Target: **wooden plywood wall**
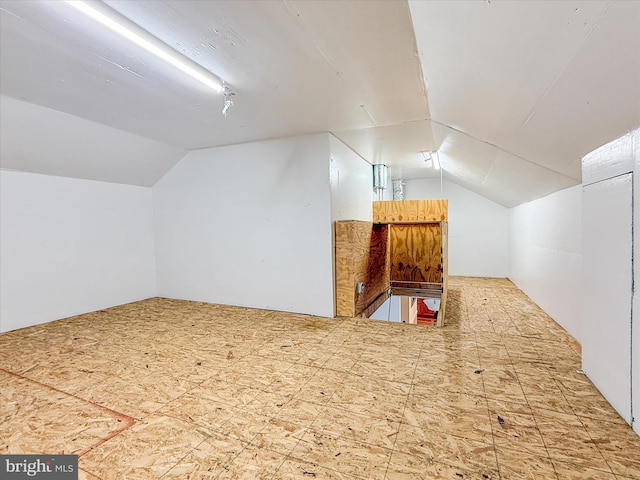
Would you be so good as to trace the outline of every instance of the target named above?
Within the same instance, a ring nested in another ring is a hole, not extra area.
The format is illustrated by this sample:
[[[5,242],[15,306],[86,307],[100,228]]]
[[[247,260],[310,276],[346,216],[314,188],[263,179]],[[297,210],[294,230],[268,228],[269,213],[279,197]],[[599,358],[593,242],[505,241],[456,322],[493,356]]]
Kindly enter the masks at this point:
[[[448,222],[440,222],[441,229],[442,241],[442,252],[443,274],[443,282],[446,283],[448,278]]]
[[[336,316],[357,316],[371,309],[389,289],[390,280],[389,271],[389,251],[388,247],[389,233],[389,225],[375,225],[371,222],[357,221],[336,221],[335,226],[335,267],[336,301]],[[357,286],[358,282],[364,282],[364,293],[357,293]]]
[[[448,221],[448,201],[445,199],[436,199],[433,200],[374,201],[373,203],[373,219],[374,223],[411,223]]]
[[[440,223],[425,223],[408,225],[396,224],[392,225],[390,234],[391,254],[391,270],[390,277],[392,281],[421,282],[431,282],[438,283],[443,282],[443,276],[442,227]]]

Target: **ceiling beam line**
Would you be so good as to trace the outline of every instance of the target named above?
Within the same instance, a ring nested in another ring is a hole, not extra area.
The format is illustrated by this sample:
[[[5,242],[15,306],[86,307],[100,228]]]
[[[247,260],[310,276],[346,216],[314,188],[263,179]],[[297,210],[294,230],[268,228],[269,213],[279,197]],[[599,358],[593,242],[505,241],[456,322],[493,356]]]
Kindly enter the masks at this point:
[[[537,163],[522,156],[509,151],[493,143],[479,138],[459,129],[433,119],[429,120],[438,125],[464,135],[474,140],[494,148],[502,152],[517,158],[523,161],[552,173],[574,181],[581,182],[581,179],[577,179],[543,165]]]

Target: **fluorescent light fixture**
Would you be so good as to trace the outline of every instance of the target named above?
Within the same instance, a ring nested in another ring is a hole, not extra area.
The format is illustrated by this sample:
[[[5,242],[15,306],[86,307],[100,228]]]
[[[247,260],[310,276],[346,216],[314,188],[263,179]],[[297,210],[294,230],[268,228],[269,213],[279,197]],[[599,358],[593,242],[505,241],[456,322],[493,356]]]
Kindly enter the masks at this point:
[[[423,160],[428,168],[433,168],[439,171],[440,167],[440,164],[438,151],[424,151],[420,152],[422,156]]]
[[[224,89],[222,80],[218,77],[178,52],[117,12],[109,8],[101,2],[91,2],[79,0],[65,0],[66,3],[137,45],[151,53],[207,86],[220,93]]]
[[[436,151],[432,154],[433,166],[436,170],[438,170],[442,167],[440,166],[439,153]]]

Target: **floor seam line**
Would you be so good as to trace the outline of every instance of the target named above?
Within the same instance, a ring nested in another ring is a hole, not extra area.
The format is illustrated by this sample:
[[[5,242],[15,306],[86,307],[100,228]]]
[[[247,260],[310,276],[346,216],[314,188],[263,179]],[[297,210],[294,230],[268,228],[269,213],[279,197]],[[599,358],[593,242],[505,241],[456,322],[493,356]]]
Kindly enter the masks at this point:
[[[24,376],[0,367],[0,371],[16,377],[36,384],[74,398],[84,403],[88,404],[108,413],[113,417],[125,421],[125,426],[115,430],[78,454],[78,459],[131,427],[136,422],[135,418],[85,399],[74,394],[69,393],[36,380]]]

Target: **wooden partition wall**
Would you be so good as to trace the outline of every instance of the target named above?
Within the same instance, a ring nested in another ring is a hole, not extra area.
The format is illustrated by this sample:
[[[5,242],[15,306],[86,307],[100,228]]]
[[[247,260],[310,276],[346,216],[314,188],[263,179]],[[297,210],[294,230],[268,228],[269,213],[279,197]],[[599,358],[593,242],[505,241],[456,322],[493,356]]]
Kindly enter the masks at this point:
[[[391,261],[391,271],[390,276],[392,281],[403,281],[415,283],[435,283],[442,282],[444,272],[442,224],[438,223],[404,224],[392,225],[390,229]]]
[[[448,222],[431,222],[411,224],[390,224],[390,282],[391,294],[402,296],[440,298],[440,309],[437,317],[436,326],[442,326],[445,317],[448,276],[447,246],[448,242],[447,232]]]
[[[436,325],[442,326],[445,312],[448,266],[447,256],[448,202],[442,198],[437,200],[383,201],[373,203],[373,222],[353,221],[339,221],[335,223],[336,314],[340,316],[369,316],[388,298],[389,293],[403,296],[440,298],[441,302]],[[364,290],[360,292],[358,286],[361,282]]]
[[[445,199],[437,199],[433,200],[373,201],[373,222],[391,224],[412,223],[435,222],[448,221],[448,201]]]
[[[388,244],[389,238],[389,230],[388,225],[375,225],[371,222],[350,220],[335,222],[335,260],[336,316],[369,316],[387,299],[390,285],[389,252]],[[358,284],[362,284],[363,290],[359,291]]]
[[[436,324],[441,327],[444,323],[448,277],[448,201],[444,199],[431,200],[385,201],[373,203],[374,223],[388,224],[390,228],[390,285],[392,294],[403,296],[440,298],[440,307]]]

